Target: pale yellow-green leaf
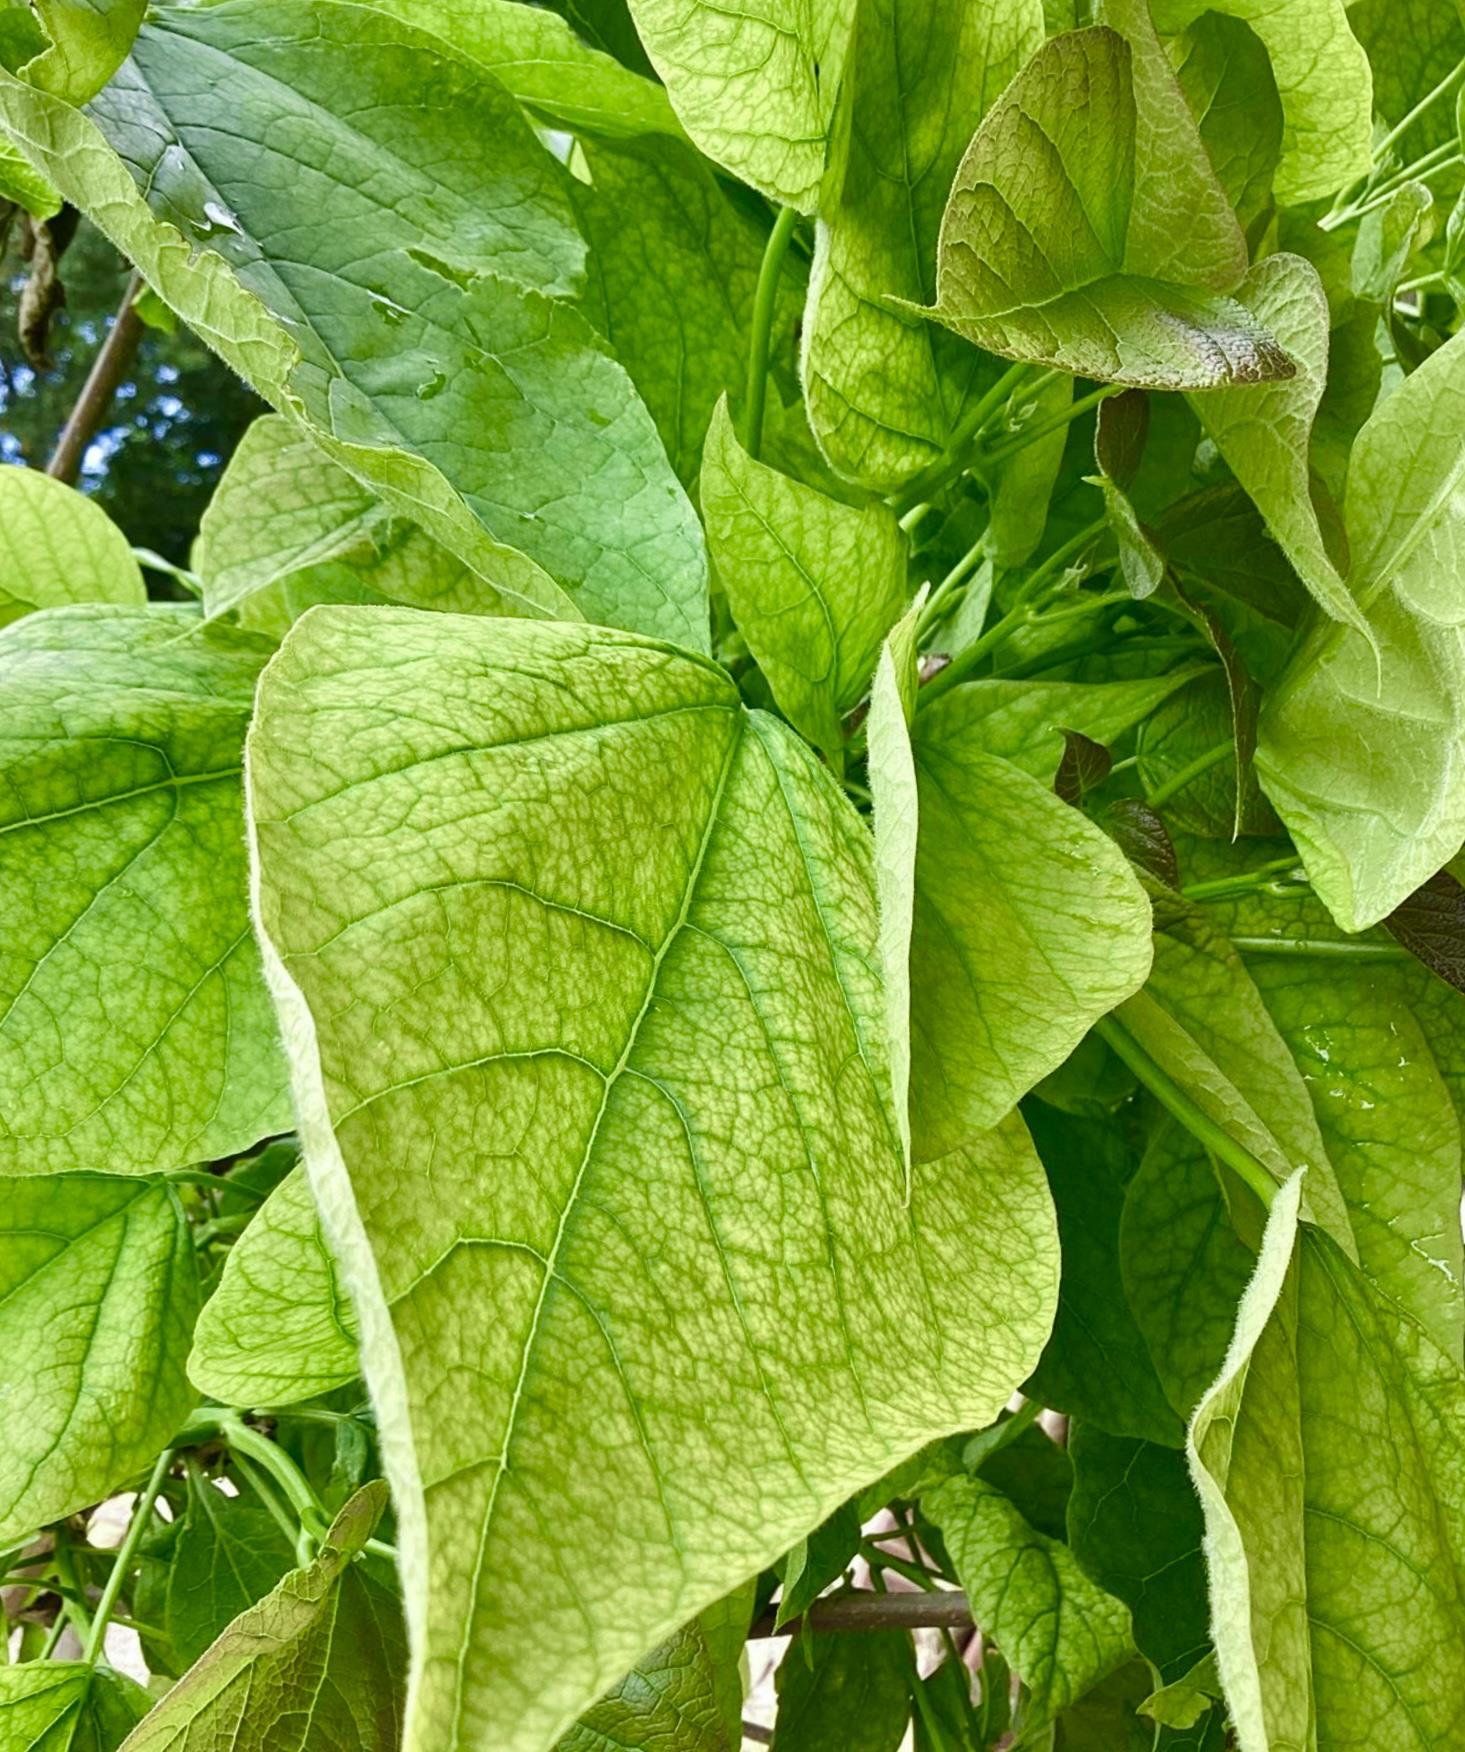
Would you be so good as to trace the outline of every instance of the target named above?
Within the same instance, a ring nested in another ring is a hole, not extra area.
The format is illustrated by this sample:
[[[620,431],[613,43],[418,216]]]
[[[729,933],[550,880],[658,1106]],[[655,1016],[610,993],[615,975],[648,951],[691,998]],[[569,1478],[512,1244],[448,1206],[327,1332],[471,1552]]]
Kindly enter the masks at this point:
[[[98,506],[72,487],[30,467],[0,467],[0,625],[38,609],[88,602],[140,605],[147,599],[141,572],[125,535]]]

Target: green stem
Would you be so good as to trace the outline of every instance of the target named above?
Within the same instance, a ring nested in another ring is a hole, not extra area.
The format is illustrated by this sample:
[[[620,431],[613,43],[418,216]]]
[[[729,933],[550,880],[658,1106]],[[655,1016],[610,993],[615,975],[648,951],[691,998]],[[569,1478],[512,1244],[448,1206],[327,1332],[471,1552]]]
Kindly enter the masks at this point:
[[[308,1482],[288,1454],[275,1442],[234,1416],[219,1418],[219,1434],[231,1450],[252,1460],[273,1479],[304,1526],[311,1532],[324,1529],[329,1521],[324,1509]]]
[[[1413,959],[1404,947],[1382,942],[1357,942],[1348,940],[1330,939],[1236,936],[1231,939],[1234,946],[1244,954],[1281,955],[1350,959],[1362,962],[1384,962],[1407,961]]]
[[[293,1546],[299,1566],[304,1568],[313,1558],[313,1546],[304,1528],[291,1518],[286,1508],[278,1500],[275,1489],[268,1477],[241,1454],[234,1453],[232,1460],[240,1475],[255,1493],[288,1543]]]
[[[975,1470],[1008,1446],[1034,1424],[1043,1408],[1040,1400],[1027,1398],[1018,1410],[997,1424],[972,1436],[963,1450],[963,1461],[968,1470]]]
[[[1031,368],[1024,362],[1009,367],[958,423],[944,451],[934,461],[918,472],[900,493],[890,502],[902,519],[934,494],[953,476],[964,470],[970,445],[1016,388]]]
[[[1256,1159],[1198,1107],[1188,1094],[1145,1050],[1114,1015],[1099,1019],[1094,1029],[1158,1102],[1212,1155],[1232,1168],[1269,1210],[1277,1189],[1274,1179]]]
[[[63,1600],[63,1605],[59,1608],[37,1657],[41,1661],[49,1660],[53,1655],[68,1624],[72,1620],[73,1602]]]
[[[204,1223],[196,1230],[193,1237],[195,1246],[202,1248],[216,1240],[228,1238],[242,1233],[252,1220],[254,1212],[233,1214]]]
[[[217,1191],[234,1193],[261,1204],[266,1197],[265,1193],[244,1183],[236,1183],[221,1175],[214,1174],[206,1170],[184,1168],[167,1171],[163,1178],[176,1184],[194,1185]]]
[[[174,1451],[169,1447],[160,1454],[143,1490],[136,1499],[126,1533],[119,1547],[95,1611],[85,1645],[83,1658],[88,1665],[95,1665],[103,1653],[106,1630],[131,1563],[174,1459]]]
[[[891,1570],[925,1591],[933,1591],[936,1585],[933,1577],[924,1567],[883,1551],[876,1542],[886,1535],[877,1534],[861,1541],[860,1549],[873,1571],[880,1566]],[[901,1536],[893,1529],[889,1537],[895,1538]]]
[[[1321,230],[1332,231],[1383,206],[1411,180],[1424,181],[1464,161],[1455,142],[1446,142],[1375,188],[1369,191],[1354,205],[1326,215],[1318,223]]]
[[[91,1627],[90,1613],[85,1605],[85,1592],[76,1570],[69,1532],[62,1523],[53,1528],[53,1557],[57,1574],[67,1591],[65,1615],[75,1627],[84,1644],[89,1640]]]
[[[1384,158],[1390,150],[1426,111],[1443,97],[1449,95],[1465,78],[1465,60],[1463,60],[1405,115],[1385,136],[1375,149],[1374,156],[1376,161]]]
[[[1227,757],[1234,754],[1234,740],[1228,739],[1203,753],[1184,766],[1150,793],[1147,799],[1151,807],[1158,809],[1174,795]]]
[[[1245,873],[1219,878],[1184,886],[1181,891],[1188,900],[1200,901],[1247,893],[1268,885],[1279,875],[1298,870],[1301,862],[1295,854],[1273,860]]]
[[[746,424],[743,446],[750,457],[757,460],[761,450],[771,332],[782,265],[799,216],[795,208],[787,207],[780,210],[767,240],[757,284],[753,311],[746,395]]]
[[[985,467],[998,464],[1058,429],[1070,424],[1105,400],[1123,392],[1122,385],[1106,385],[1071,403],[1067,408],[1048,417],[1025,430],[1021,430],[1007,441],[981,453],[977,460]]]

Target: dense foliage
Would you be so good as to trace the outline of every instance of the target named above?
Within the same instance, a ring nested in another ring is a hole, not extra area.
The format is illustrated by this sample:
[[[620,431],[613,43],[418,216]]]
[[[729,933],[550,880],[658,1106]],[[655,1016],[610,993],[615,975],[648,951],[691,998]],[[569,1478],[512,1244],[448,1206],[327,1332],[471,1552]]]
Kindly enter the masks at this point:
[[[552,12],[505,0],[0,0],[0,193],[39,222],[79,209],[141,272],[153,321],[169,310],[271,405],[238,442],[167,602],[99,504],[33,468],[0,468],[0,1510],[10,1664],[0,1666],[0,1752],[731,1752],[752,1712],[744,1650],[783,1634],[773,1737],[779,1752],[1079,1751],[1402,1752],[1465,1747],[1465,1331],[1460,1213],[1465,1027],[1465,352],[1463,20],[1448,0],[1038,0],[580,0]]]

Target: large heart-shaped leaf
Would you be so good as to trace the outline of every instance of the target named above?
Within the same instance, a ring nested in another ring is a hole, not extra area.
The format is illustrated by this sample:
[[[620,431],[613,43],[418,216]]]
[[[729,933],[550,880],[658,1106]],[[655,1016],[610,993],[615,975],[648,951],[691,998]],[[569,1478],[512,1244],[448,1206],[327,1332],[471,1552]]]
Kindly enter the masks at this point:
[[[1053,1312],[1052,1215],[1033,1151],[1018,1121],[915,1175],[910,1202],[888,1087],[868,832],[811,753],[776,720],[746,710],[720,669],[667,647],[584,626],[322,607],[297,622],[262,684],[249,759],[259,919],[290,1046],[310,1175],[357,1310],[394,1490],[415,1676],[406,1740],[411,1752],[543,1748],[650,1645],[820,1523],[856,1489],[938,1433],[988,1422],[1033,1361]]]

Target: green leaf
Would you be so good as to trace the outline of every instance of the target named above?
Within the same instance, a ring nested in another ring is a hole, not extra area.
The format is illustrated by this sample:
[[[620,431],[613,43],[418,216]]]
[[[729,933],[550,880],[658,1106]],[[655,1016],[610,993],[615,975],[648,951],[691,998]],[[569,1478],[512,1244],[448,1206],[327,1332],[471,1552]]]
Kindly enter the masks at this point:
[[[917,714],[913,736],[920,814],[912,952],[913,1137],[918,1161],[942,1155],[999,1118],[1036,1082],[1062,1063],[1094,1020],[1116,1006],[1144,981],[1150,960],[1148,904],[1127,862],[1109,837],[1021,769],[983,751],[975,722],[983,713],[965,688],[954,688]]]
[[[149,1637],[143,1645],[150,1669],[181,1675],[198,1660],[233,1619],[267,1594],[296,1563],[294,1544],[252,1492],[225,1494],[190,1457],[182,1511],[142,1547],[142,1560],[133,1598],[134,1614],[162,1632],[162,1641]]]
[[[685,138],[663,87],[581,39],[556,13],[518,0],[370,0],[371,5],[439,38],[488,69],[519,100],[537,113],[574,131],[613,136],[653,134]]]
[[[802,371],[810,420],[823,451],[838,472],[875,490],[889,490],[943,452],[984,363],[947,333],[888,306],[886,293],[925,305],[933,301],[936,240],[950,184],[976,124],[1044,38],[1040,0],[1002,0],[979,8],[950,8],[929,0],[875,0],[859,7],[845,95],[850,121],[836,189],[824,198],[804,334]]]
[[[1271,0],[1153,0],[1158,28],[1168,33],[1184,30],[1205,12],[1216,11],[1247,23],[1267,47],[1284,115],[1282,151],[1275,178],[1277,198],[1282,204],[1298,206],[1331,194],[1369,170],[1372,157],[1372,81],[1368,60],[1351,30],[1344,0],[1295,0],[1283,10]]]
[[[780,1594],[775,1621],[775,1629],[802,1615],[825,1590],[846,1572],[856,1557],[862,1532],[857,1503],[845,1503],[820,1526],[793,1546],[784,1559]]]
[[[328,453],[511,596],[540,604],[548,571],[586,614],[705,646],[705,557],[700,529],[636,389],[577,310],[519,282],[572,291],[584,260],[565,175],[533,135],[516,103],[483,69],[409,26],[341,0],[245,0],[240,4],[166,10],[140,33],[131,63],[90,111],[104,130],[14,81],[0,78],[0,119],[35,162],[137,262],[157,292],[279,408],[302,415]],[[330,149],[344,113],[356,119],[350,155]],[[301,201],[331,217],[300,237]],[[298,159],[283,146],[302,128]]]
[[[60,194],[47,178],[33,168],[25,157],[5,139],[0,138],[0,198],[13,202],[38,221],[53,218],[61,209],[64,203]]]
[[[87,1168],[139,1172],[230,1154],[289,1124],[285,1075],[248,918],[240,791],[241,745],[266,644],[245,635],[203,627],[194,608],[160,604],[145,608],[67,607],[30,615],[0,633],[0,1169],[11,1174]]]
[[[1124,1296],[1174,1410],[1187,1422],[1204,1391],[1215,1381],[1224,1360],[1238,1304],[1254,1268],[1255,1256],[1235,1231],[1215,1172],[1203,1148],[1175,1123],[1161,1123],[1153,1133],[1137,1172],[1127,1185],[1119,1233],[1119,1263]]]
[[[227,1746],[233,1752],[394,1752],[400,1743],[401,1678],[406,1658],[399,1605],[394,1593],[355,1560],[387,1503],[387,1489],[379,1480],[360,1489],[340,1513],[314,1563],[285,1576],[271,1592],[239,1616],[128,1738],[123,1752],[191,1752],[197,1747]]]
[[[1271,205],[1273,180],[1281,154],[1284,122],[1283,112],[1266,48],[1248,25],[1220,10],[1204,11],[1169,47],[1180,86],[1192,111],[1208,157],[1243,228],[1248,229]]]
[[[721,167],[781,204],[815,212],[845,60],[853,28],[854,8],[840,0],[766,0],[756,8],[722,7],[703,0],[631,0],[630,9],[647,54],[665,83],[674,109],[695,144]]]
[[[0,1742],[11,1752],[113,1752],[152,1706],[152,1697],[135,1681],[104,1666],[91,1666],[80,1662],[34,1661],[25,1664],[0,1666]]]
[[[662,139],[618,144],[580,142],[592,186],[576,190],[576,207],[590,247],[583,309],[631,377],[649,409],[679,477],[688,486],[695,479],[713,410],[724,392],[744,390],[754,300],[765,236],[725,195],[708,165],[690,149]],[[787,260],[773,313],[774,362],[792,368],[794,338],[802,303],[801,279]]]
[[[189,1377],[201,1393],[225,1404],[243,1407],[287,1405],[330,1392],[359,1376],[355,1317],[342,1287],[302,1168],[296,1167],[271,1193],[227,1257],[221,1281],[200,1315],[188,1364]]]
[[[188,1413],[191,1398],[183,1366],[198,1301],[197,1275],[187,1224],[175,1193],[162,1181],[78,1173],[7,1180],[0,1208],[0,1401],[7,1408],[0,1440],[0,1543],[22,1540],[36,1528],[99,1501],[149,1465]]]
[[[1251,270],[1236,296],[1278,340],[1296,365],[1295,375],[1284,381],[1222,388],[1192,397],[1192,403],[1207,433],[1266,519],[1267,529],[1325,613],[1369,636],[1366,620],[1331,561],[1310,495],[1308,442],[1327,379],[1329,328],[1326,298],[1315,269],[1299,255],[1279,254],[1266,257]]]
[[[1344,930],[1359,931],[1379,921],[1450,858],[1465,837],[1465,787],[1460,783],[1459,754],[1465,719],[1465,626],[1458,603],[1465,564],[1465,513],[1459,487],[1465,472],[1461,419],[1465,401],[1465,338],[1456,337],[1419,366],[1374,412],[1355,441],[1344,509],[1352,560],[1350,587],[1373,628],[1379,656],[1349,629],[1320,630],[1300,649],[1263,711],[1257,757],[1260,780],[1297,845],[1316,889]]]
[[[1309,1169],[1308,1205],[1351,1254],[1355,1246],[1346,1206],[1318,1126],[1305,1084],[1234,947],[1203,910],[1176,895],[1152,891],[1155,921],[1154,966],[1145,989],[1121,1008],[1120,1020],[1144,1051],[1178,1083],[1202,1113],[1246,1150],[1281,1185],[1301,1166]]]
[[[1051,1336],[1027,1389],[1030,1396],[1117,1435],[1140,1437],[1179,1448],[1184,1424],[1167,1398],[1161,1378],[1120,1282],[1120,1240],[1126,1188],[1137,1167],[1137,1153],[1121,1119],[1061,1116],[1039,1104],[1030,1104],[1029,1125],[1046,1169],[1058,1214],[1062,1269],[1058,1312]]]
[[[269,620],[288,580],[305,596],[346,572],[364,600],[387,599],[418,607],[489,613],[541,612],[554,618],[580,618],[576,605],[545,576],[533,599],[503,591],[390,507],[321,451],[300,425],[284,416],[265,415],[250,425],[237,445],[202,518],[192,565],[202,580],[205,612],[209,618],[240,609],[247,620]],[[519,581],[528,591],[533,585],[527,572]]]
[[[1174,1447],[1108,1434],[1086,1420],[1071,1426],[1069,1449],[1074,1469],[1074,1490],[1069,1500],[1068,1535],[1074,1556],[1093,1580],[1131,1609],[1135,1645],[1166,1680],[1185,1674],[1209,1649],[1209,1603],[1202,1543],[1204,1522],[1181,1452]]]
[[[1435,5],[1432,0],[1354,0],[1349,9],[1349,24],[1367,55],[1373,74],[1373,102],[1376,113],[1392,126],[1400,124],[1416,105],[1451,75],[1465,57],[1465,25],[1458,7]],[[1440,100],[1424,110],[1401,136],[1392,156],[1401,164],[1410,163],[1437,146],[1459,143],[1458,124],[1453,103]],[[1430,178],[1434,185],[1448,191],[1451,185],[1444,178]]]
[[[934,316],[988,350],[1109,381],[1168,388],[1201,388],[1291,375],[1293,367],[1280,347],[1236,300],[1227,297],[1247,270],[1244,240],[1154,35],[1135,13],[1134,43],[1105,27],[1050,39],[989,112],[961,163],[941,225]]]
[[[147,0],[33,0],[35,12],[49,40],[49,46],[21,69],[23,77],[42,90],[79,105],[86,102],[102,89],[125,61],[143,19]]]
[[[910,1206],[888,1089],[868,832],[817,762],[777,721],[748,711],[711,663],[601,629],[381,609],[321,609],[297,623],[263,681],[250,750],[260,921],[291,1051],[311,1180],[362,1324],[364,1368],[386,1429],[417,1678],[406,1746],[471,1745],[490,1722],[501,1752],[540,1748],[697,1607],[770,1562],[856,1490],[937,1435],[990,1422],[1033,1359],[1053,1309],[1054,1245],[1046,1195],[1026,1136],[1015,1123],[915,1178]]]
[[[34,611],[82,601],[137,605],[147,600],[142,575],[125,536],[100,508],[75,489],[30,467],[0,468],[0,625]]]
[[[1379,1295],[1326,1237],[1297,1223],[1301,1174],[1277,1193],[1256,1274],[1242,1304],[1226,1369],[1197,1411],[1189,1437],[1190,1467],[1203,1505],[1219,1668],[1241,1752],[1262,1752],[1279,1745],[1442,1746],[1465,1734],[1465,1655],[1458,1632],[1464,1611],[1465,1387],[1457,1360],[1447,1359],[1415,1324]]]
[[[778,1705],[775,1740],[782,1752],[898,1752],[911,1716],[910,1686],[916,1673],[909,1634],[883,1630],[866,1634],[813,1636],[806,1631],[775,1671]]]
[[[740,1752],[740,1709],[730,1721],[726,1701],[730,1685],[738,1704],[741,1700],[741,1682],[737,1668],[742,1638],[728,1651],[719,1651],[699,1620],[695,1619],[641,1659],[613,1691],[591,1707],[557,1744],[557,1752],[692,1752]]]
[[[707,436],[700,490],[713,566],[732,613],[785,716],[842,772],[844,757],[843,715],[868,688],[883,637],[904,608],[906,593],[906,542],[892,510],[875,502],[859,508],[843,504],[750,458],[737,441],[724,400],[719,404]]]
[[[921,1510],[936,1522],[979,1626],[1000,1648],[1031,1694],[1031,1722],[1048,1719],[1070,1705],[1130,1658],[1133,1652],[1129,1610],[1089,1579],[1065,1544],[1033,1531],[1003,1494],[974,1476],[951,1476],[924,1493]]]
[[[1214,1651],[1199,1661],[1179,1679],[1157,1690],[1139,1706],[1140,1712],[1163,1725],[1183,1729],[1192,1728],[1209,1709],[1212,1702],[1221,1698],[1220,1684]]]

